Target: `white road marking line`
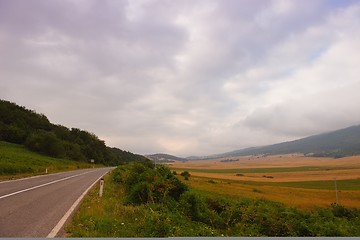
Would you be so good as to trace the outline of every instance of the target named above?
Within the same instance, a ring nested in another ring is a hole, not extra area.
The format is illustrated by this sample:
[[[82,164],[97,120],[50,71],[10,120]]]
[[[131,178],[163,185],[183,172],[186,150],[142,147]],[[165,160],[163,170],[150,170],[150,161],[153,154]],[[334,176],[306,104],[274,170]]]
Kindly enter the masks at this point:
[[[23,178],[16,179],[10,180],[0,181],[0,184],[12,182],[23,181],[25,180],[37,178],[49,176],[62,174],[64,173],[68,173],[66,172],[60,172],[51,174],[43,175],[39,175]]]
[[[25,189],[15,192],[1,196],[0,195],[0,199],[2,199],[8,197],[25,192],[36,189],[42,187],[52,184],[62,181],[63,181],[79,176],[89,173],[93,172],[95,171],[90,171],[88,172],[87,172],[71,176],[57,180],[43,184],[29,188]]]
[[[51,231],[48,235],[47,238],[55,238],[68,219],[77,207],[81,201],[85,196],[90,189],[107,173],[105,173],[97,179],[90,187],[86,189],[83,193],[74,203],[61,219],[57,224]]]

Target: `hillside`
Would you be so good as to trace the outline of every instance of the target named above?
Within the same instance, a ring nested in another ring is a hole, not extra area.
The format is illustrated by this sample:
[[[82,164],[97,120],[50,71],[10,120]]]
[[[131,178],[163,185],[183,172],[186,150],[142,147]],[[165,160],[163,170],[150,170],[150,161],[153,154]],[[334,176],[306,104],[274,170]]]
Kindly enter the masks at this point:
[[[85,168],[98,167],[103,165],[89,163],[55,158],[50,157],[30,151],[22,145],[0,141],[0,180],[14,178],[45,174],[47,169],[47,173],[52,173],[65,171],[76,170]]]
[[[343,129],[304,138],[297,140],[265,146],[259,147],[248,148],[216,155],[208,156],[208,158],[220,157],[241,156],[261,154],[268,154],[272,155],[277,154],[302,153],[308,155],[320,157],[334,157],[336,158],[360,154],[360,125],[357,125]]]
[[[146,161],[145,157],[115,148],[111,148],[105,145],[104,141],[99,139],[95,134],[80,129],[74,128],[70,129],[64,126],[51,123],[45,115],[37,113],[34,111],[5,100],[0,100],[0,141],[8,142],[22,145],[34,152],[57,158],[61,158],[84,162],[88,162],[92,159],[97,163],[107,165],[118,165],[130,161]]]
[[[187,159],[178,157],[177,156],[169,155],[170,154],[156,153],[158,154],[146,155],[147,158],[158,161],[162,162],[166,162],[181,161],[187,161]]]

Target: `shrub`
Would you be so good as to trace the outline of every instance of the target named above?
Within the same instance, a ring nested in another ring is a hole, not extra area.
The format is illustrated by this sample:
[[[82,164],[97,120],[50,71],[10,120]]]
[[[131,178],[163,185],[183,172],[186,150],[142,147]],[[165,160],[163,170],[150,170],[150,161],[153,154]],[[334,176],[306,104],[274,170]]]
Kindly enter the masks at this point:
[[[191,176],[189,172],[187,171],[182,172],[180,175],[186,177],[190,177]]]
[[[355,209],[345,208],[344,206],[334,203],[332,204],[331,205],[331,210],[334,216],[337,217],[343,217],[348,219],[352,219],[359,215],[359,211]]]
[[[143,203],[150,202],[150,201],[152,198],[152,194],[148,184],[145,182],[140,182],[136,184],[129,190],[129,191],[125,199],[125,203],[138,205]]]
[[[115,170],[114,169],[113,178],[114,182],[123,184],[127,195],[126,202],[138,205],[151,202],[166,203],[169,197],[178,200],[182,193],[188,190],[187,186],[178,179],[171,173],[170,169],[161,165],[155,169],[151,164],[136,162],[138,163],[132,163],[125,166],[119,167]]]
[[[193,192],[186,192],[181,196],[180,201],[180,205],[182,209],[186,216],[190,217],[191,219],[196,221],[207,222],[208,218],[208,214],[209,210],[205,202],[205,198]]]
[[[252,191],[256,193],[262,193],[262,191],[255,188],[252,190]]]

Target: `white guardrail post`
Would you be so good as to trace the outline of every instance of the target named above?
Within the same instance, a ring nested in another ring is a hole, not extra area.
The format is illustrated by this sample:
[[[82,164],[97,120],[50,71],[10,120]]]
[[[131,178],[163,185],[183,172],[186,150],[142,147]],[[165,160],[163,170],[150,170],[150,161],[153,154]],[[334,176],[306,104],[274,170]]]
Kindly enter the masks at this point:
[[[104,182],[104,178],[102,177],[100,180],[100,187],[99,196],[102,197],[103,193]]]

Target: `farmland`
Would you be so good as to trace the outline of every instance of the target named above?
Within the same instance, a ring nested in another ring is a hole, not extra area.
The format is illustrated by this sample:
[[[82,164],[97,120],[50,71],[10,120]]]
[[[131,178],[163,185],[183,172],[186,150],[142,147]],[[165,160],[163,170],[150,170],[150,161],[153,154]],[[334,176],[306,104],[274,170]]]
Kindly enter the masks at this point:
[[[266,199],[283,203],[289,206],[305,209],[313,209],[317,207],[326,207],[336,201],[335,186],[335,177],[338,190],[339,201],[342,205],[350,207],[356,207],[360,206],[360,156],[356,156],[337,159],[329,158],[314,158],[308,157],[298,154],[290,154],[288,155],[266,156],[257,156],[237,157],[232,159],[239,161],[230,161],[224,162],[223,159],[214,159],[198,161],[176,162],[171,165],[172,169],[179,173],[183,171],[189,171],[191,175],[188,182],[194,188],[212,194],[220,194],[225,196],[238,197],[248,197],[258,199]]]
[[[281,199],[284,194],[291,194],[289,187],[280,187],[281,191],[273,193],[277,186],[272,183],[268,185],[254,181],[243,183],[231,180],[216,180],[208,178],[190,176],[189,180],[185,180],[187,175],[174,175],[167,167],[160,165],[156,167],[150,163],[130,163],[113,170],[105,179],[104,197],[99,197],[98,189],[93,189],[84,201],[71,224],[66,228],[67,232],[66,237],[185,237],[224,236],[228,237],[245,236],[360,236],[359,227],[359,210],[336,204],[326,204],[327,200],[318,189],[310,189],[324,204],[325,208],[303,209],[286,206],[295,198],[289,197],[290,201],[285,205],[276,201],[270,201],[263,196],[272,195]],[[298,189],[300,194],[306,195],[310,192],[294,187],[292,191]],[[312,202],[308,195],[307,202]]]

